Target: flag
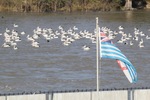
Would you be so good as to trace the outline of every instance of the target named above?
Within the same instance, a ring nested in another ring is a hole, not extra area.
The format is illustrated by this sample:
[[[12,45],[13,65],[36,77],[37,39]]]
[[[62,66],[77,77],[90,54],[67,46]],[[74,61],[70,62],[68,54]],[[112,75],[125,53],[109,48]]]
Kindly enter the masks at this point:
[[[100,43],[100,57],[102,58],[115,59],[122,70],[129,81],[131,83],[136,83],[137,81],[137,75],[136,70],[132,64],[128,59],[121,51],[121,50],[118,49],[106,35],[105,33],[101,32],[100,33],[101,36],[99,37],[101,38]]]

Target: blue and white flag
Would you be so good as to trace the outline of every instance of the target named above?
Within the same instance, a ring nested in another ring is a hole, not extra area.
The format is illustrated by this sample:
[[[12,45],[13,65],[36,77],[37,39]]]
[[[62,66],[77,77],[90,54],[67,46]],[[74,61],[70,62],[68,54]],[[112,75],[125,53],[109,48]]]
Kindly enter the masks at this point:
[[[132,64],[124,54],[111,42],[110,41],[110,40],[106,38],[108,38],[103,32],[101,39],[100,50],[100,54],[101,58],[107,58],[117,60],[117,62],[126,76],[130,83],[136,83],[137,81],[137,75],[136,70]],[[104,41],[105,40],[107,41]]]

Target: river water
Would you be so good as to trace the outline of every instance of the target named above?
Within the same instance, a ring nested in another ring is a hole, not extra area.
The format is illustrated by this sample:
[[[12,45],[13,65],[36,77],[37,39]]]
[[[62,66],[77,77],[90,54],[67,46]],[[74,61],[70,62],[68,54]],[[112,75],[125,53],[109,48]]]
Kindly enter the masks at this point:
[[[18,33],[23,31],[27,34],[21,36],[22,41],[18,42],[18,49],[13,51],[13,48],[8,48],[0,47],[0,93],[20,92],[25,91],[45,91],[62,90],[85,89],[96,89],[96,45],[92,43],[89,39],[81,39],[77,40],[68,46],[64,46],[60,39],[54,39],[48,42],[42,38],[39,39],[40,44],[40,48],[34,48],[31,46],[31,42],[27,41],[26,35],[32,35],[34,30],[39,26],[41,28],[51,28],[54,30],[59,30],[58,27],[60,25],[66,30],[75,26],[79,28],[77,32],[86,30],[90,32],[94,33],[95,25],[95,18],[98,17],[99,19],[99,27],[107,27],[114,31],[118,31],[118,26],[123,26],[125,32],[133,34],[135,27],[147,35],[150,35],[150,19],[150,10],[140,10],[138,11],[128,11],[106,12],[101,12],[79,13],[51,13],[53,14],[45,13],[0,13],[0,33],[4,33],[7,27],[10,30],[16,30]],[[116,40],[113,41],[128,58],[136,68],[138,76],[138,82],[135,84],[131,84],[127,79],[123,73],[114,60],[102,59],[101,63],[100,74],[100,88],[118,88],[141,87],[149,87],[150,79],[150,66],[149,62],[150,54],[150,40],[144,39],[144,48],[139,48],[137,44],[132,46],[121,44],[116,43]],[[88,51],[83,51],[82,48],[83,45],[88,45],[91,49]],[[4,37],[2,34],[0,37],[0,45],[3,45],[4,41]],[[20,25],[14,29],[13,25],[14,24]]]

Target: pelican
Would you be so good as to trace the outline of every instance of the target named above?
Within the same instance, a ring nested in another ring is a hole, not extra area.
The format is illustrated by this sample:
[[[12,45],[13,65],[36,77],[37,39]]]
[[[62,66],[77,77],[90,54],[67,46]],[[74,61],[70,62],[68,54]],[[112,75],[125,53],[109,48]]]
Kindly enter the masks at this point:
[[[17,36],[18,36],[18,35],[17,31],[13,30],[12,31],[12,35]]]
[[[145,47],[144,46],[140,41],[139,46],[141,48]]]
[[[28,34],[27,36],[27,40],[30,41],[35,41],[32,36],[31,38]]]
[[[123,41],[122,40],[118,40],[117,43],[123,43]]]
[[[124,32],[120,30],[118,33],[120,34],[124,34]]]
[[[140,43],[139,41],[139,46],[140,48],[144,47],[143,43],[143,39],[141,39]]]
[[[117,27],[120,29],[118,30],[122,30],[125,29],[121,26]]]
[[[68,41],[64,41],[63,44],[63,45],[68,46],[69,44],[69,42]]]
[[[114,30],[114,34],[117,35],[119,33],[115,31]]]
[[[4,47],[10,47],[10,44],[5,43],[1,46]]]
[[[128,36],[130,38],[133,36],[129,33]]]
[[[5,31],[8,33],[10,32],[10,31],[7,27]]]
[[[75,26],[74,25],[73,30],[77,30],[79,29]]]
[[[12,40],[10,44],[12,45],[10,46],[16,46],[18,44],[14,42]]]
[[[150,38],[147,34],[146,39],[150,39]]]
[[[74,34],[74,38],[76,39],[80,39],[82,37],[78,34]]]
[[[12,25],[15,27],[18,27],[18,25],[16,24]]]
[[[135,35],[136,36],[132,39],[138,41],[138,37]]]
[[[55,32],[56,35],[60,35],[60,32],[56,31]]]
[[[59,26],[58,28],[59,30],[63,30],[62,26]]]
[[[133,45],[133,43],[134,42],[130,41],[130,45]]]
[[[91,48],[85,45],[81,48],[85,51],[89,51],[90,49]]]
[[[19,34],[24,35],[25,35],[25,32],[22,32]]]
[[[32,42],[32,44],[30,44],[34,47],[40,47],[38,42],[34,42],[36,41]]]
[[[18,47],[14,45],[13,48],[15,50],[19,49],[18,48]]]
[[[32,34],[34,35],[32,36],[34,39],[38,39],[40,37],[36,34]]]
[[[47,33],[48,31],[48,29],[44,28],[43,27],[43,31],[42,29],[43,33]]]
[[[37,30],[38,32],[42,32],[42,30],[38,25]]]
[[[17,42],[21,41],[20,37],[15,37],[15,39],[13,39]]]
[[[143,43],[143,39],[141,39],[140,43]]]
[[[135,27],[134,29],[135,31],[139,30],[139,29]]]
[[[141,36],[145,36],[145,35],[141,30],[140,34]]]

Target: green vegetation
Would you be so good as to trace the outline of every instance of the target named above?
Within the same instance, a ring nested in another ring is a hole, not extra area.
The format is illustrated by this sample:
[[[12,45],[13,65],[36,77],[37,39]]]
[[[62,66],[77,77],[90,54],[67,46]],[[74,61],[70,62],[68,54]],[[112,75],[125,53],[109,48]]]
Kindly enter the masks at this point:
[[[0,11],[5,11],[22,12],[64,12],[81,11],[105,11],[116,10],[121,8],[119,4],[119,1],[121,0],[0,0]]]

